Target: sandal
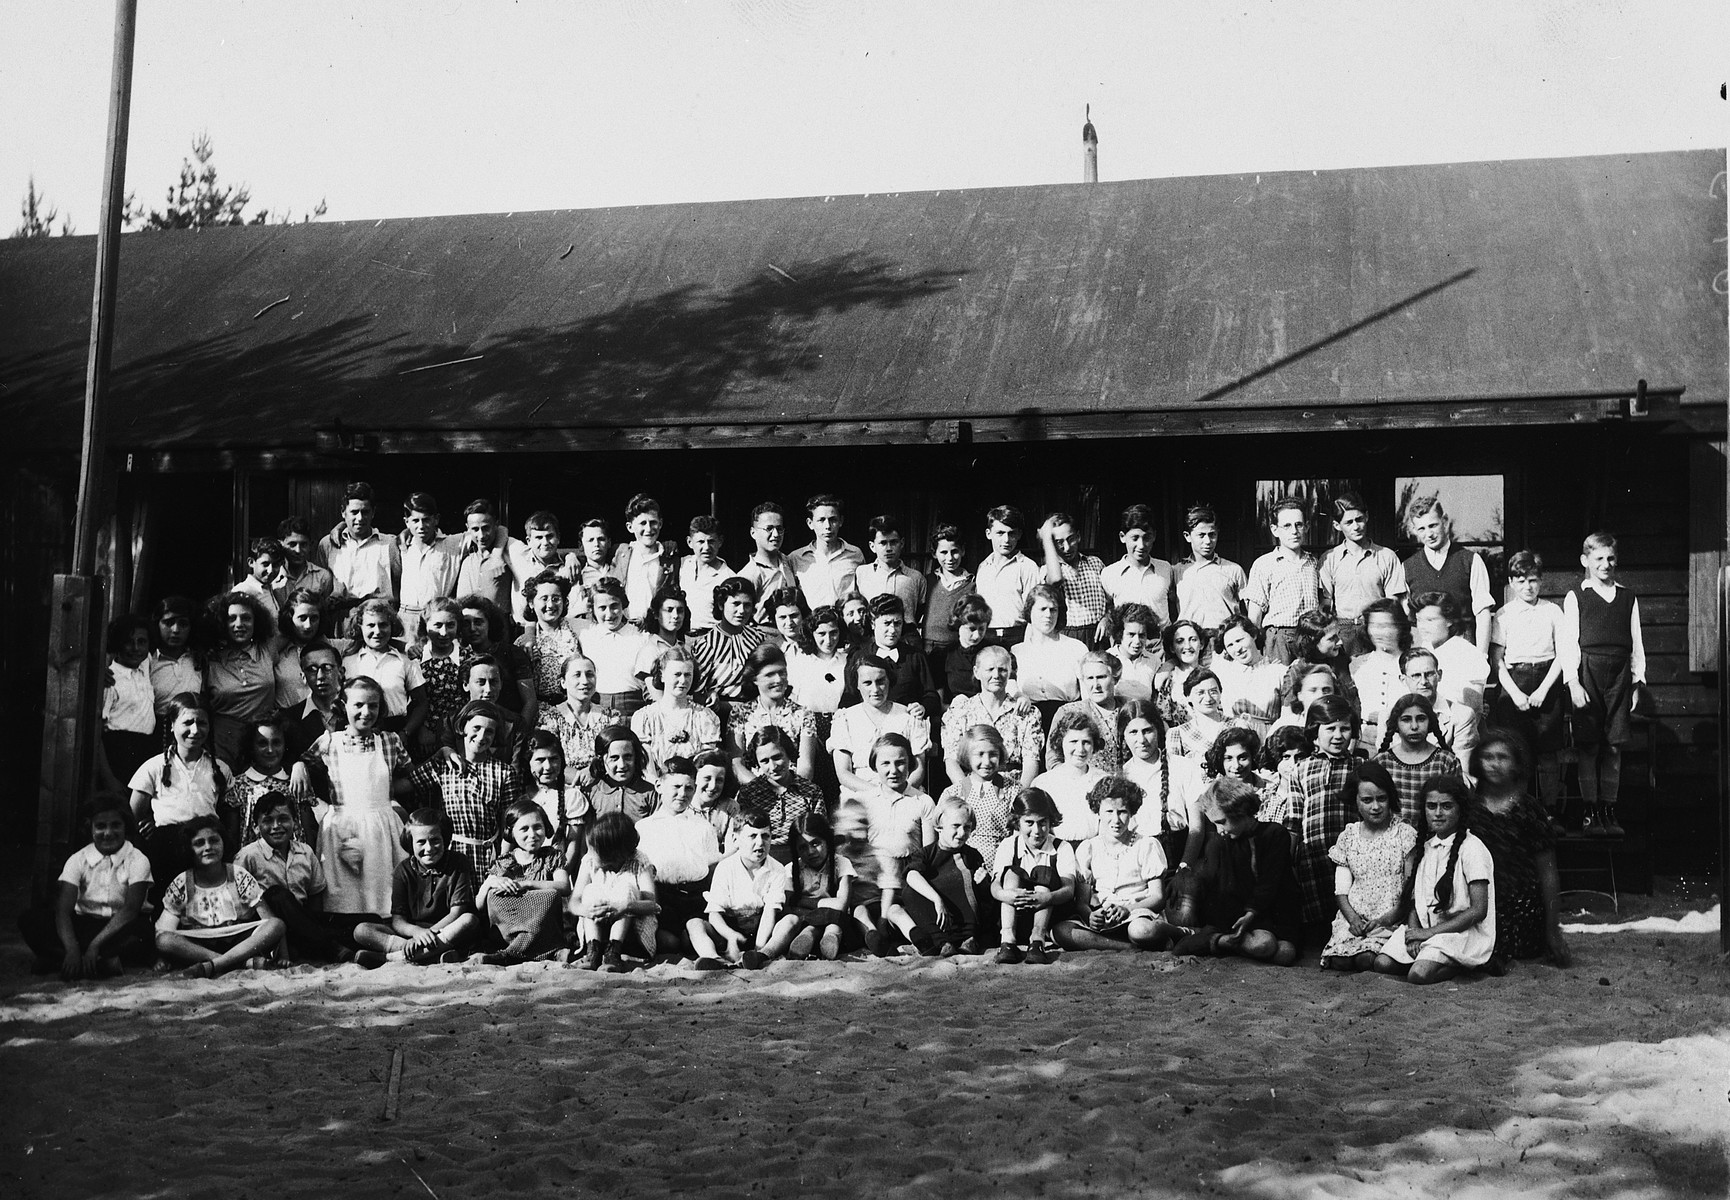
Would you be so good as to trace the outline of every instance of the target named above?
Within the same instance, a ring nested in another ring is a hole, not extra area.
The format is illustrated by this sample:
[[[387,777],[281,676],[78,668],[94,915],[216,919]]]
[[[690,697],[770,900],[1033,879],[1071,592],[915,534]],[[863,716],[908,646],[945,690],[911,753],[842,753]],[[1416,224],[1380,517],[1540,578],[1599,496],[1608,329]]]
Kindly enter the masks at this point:
[[[217,974],[214,963],[207,960],[192,965],[184,969],[181,973],[182,977],[190,979],[214,979]]]

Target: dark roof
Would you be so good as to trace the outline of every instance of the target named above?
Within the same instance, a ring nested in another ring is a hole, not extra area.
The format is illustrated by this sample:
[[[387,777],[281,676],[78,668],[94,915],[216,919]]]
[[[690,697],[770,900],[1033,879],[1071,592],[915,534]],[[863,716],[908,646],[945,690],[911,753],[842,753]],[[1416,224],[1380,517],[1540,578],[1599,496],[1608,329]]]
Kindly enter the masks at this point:
[[[1637,378],[1722,406],[1726,371],[1725,230],[1722,150],[1070,185],[138,233],[123,238],[111,434],[116,447],[310,447],[319,428],[440,430],[753,424],[1279,408],[1594,395],[1629,390]],[[0,409],[17,446],[77,442],[95,239],[0,241]]]

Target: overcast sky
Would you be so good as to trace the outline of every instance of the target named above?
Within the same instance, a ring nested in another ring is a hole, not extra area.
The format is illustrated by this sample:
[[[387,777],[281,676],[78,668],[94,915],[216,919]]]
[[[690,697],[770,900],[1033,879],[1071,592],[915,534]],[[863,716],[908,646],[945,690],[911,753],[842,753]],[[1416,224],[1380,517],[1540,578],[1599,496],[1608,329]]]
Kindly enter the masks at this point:
[[[209,131],[223,179],[250,185],[257,203],[302,212],[324,197],[334,219],[1069,182],[1080,179],[1083,105],[1093,105],[1103,180],[1725,146],[1724,49],[1730,42],[1730,5],[1718,0],[1670,3],[1342,2],[1031,3],[601,0],[578,3],[430,0],[140,2],[128,180],[143,202],[159,204],[195,134]],[[2,0],[0,11],[0,218],[9,233],[29,176],[86,233],[97,225],[114,4],[95,0]]]

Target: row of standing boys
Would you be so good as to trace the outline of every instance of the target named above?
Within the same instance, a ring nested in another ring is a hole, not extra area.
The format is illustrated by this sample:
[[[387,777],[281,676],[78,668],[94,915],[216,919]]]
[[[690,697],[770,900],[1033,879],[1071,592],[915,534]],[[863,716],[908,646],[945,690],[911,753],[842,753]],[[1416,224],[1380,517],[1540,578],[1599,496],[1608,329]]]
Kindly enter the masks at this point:
[[[31,913],[32,945],[67,972],[113,968],[115,941],[154,911],[155,936],[127,936],[203,974],[291,958],[514,961],[551,956],[616,970],[657,955],[694,955],[704,968],[856,952],[997,953],[1000,961],[1041,961],[1063,949],[1169,946],[1287,961],[1347,909],[1335,858],[1360,793],[1382,791],[1390,826],[1421,827],[1436,779],[1461,778],[1450,880],[1467,823],[1489,793],[1538,791],[1531,812],[1556,814],[1564,711],[1579,755],[1588,832],[1614,829],[1619,756],[1644,662],[1637,600],[1616,580],[1613,538],[1586,540],[1583,582],[1556,605],[1539,597],[1536,555],[1515,554],[1500,607],[1481,556],[1455,544],[1440,503],[1419,498],[1402,517],[1419,548],[1405,559],[1368,539],[1368,506],[1348,494],[1329,513],[1343,540],[1319,559],[1304,549],[1312,516],[1295,500],[1274,506],[1271,549],[1246,570],[1218,555],[1219,518],[1205,505],[1184,514],[1190,555],[1174,565],[1153,555],[1156,515],[1140,504],[1122,512],[1116,563],[1081,552],[1077,521],[1054,512],[1034,531],[1007,505],[985,514],[990,554],[970,568],[956,527],[935,530],[928,573],[907,563],[905,531],[892,516],[869,521],[869,554],[843,539],[843,502],[822,494],[805,505],[811,544],[785,553],[786,513],[770,502],[751,513],[751,556],[735,570],[713,517],[692,518],[683,547],[663,538],[660,507],[646,495],[628,501],[623,545],[598,518],[566,549],[554,514],[534,513],[517,539],[477,500],[448,535],[430,494],[409,496],[400,535],[379,531],[371,487],[350,485],[341,522],[319,540],[299,517],[252,545],[246,578],[202,607],[176,596],[110,629],[110,681],[104,697],[103,792],[122,796],[124,872],[110,830],[69,861],[56,910]],[[1522,773],[1490,784],[1464,767],[1494,741]],[[106,899],[82,899],[82,879],[107,871]],[[1527,819],[1524,855],[1541,864],[1547,847]],[[1393,874],[1410,894],[1417,846]]]

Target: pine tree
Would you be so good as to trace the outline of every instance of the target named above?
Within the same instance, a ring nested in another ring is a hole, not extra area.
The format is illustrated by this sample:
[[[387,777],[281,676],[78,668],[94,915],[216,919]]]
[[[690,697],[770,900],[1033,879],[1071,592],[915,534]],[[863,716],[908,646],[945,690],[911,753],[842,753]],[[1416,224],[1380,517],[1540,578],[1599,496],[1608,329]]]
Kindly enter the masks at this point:
[[[36,190],[33,175],[29,177],[26,194],[22,202],[20,212],[23,221],[10,236],[23,238],[46,237],[54,233],[54,223],[59,217],[58,209],[48,204],[46,196]],[[59,234],[66,237],[74,231],[69,219],[61,219]]]
[[[264,208],[250,214],[245,211],[253,199],[247,185],[224,186],[219,182],[217,170],[213,164],[214,146],[207,133],[201,133],[193,140],[192,157],[183,160],[178,181],[166,191],[165,209],[145,211],[130,194],[127,198],[124,218],[128,227],[139,227],[146,230],[200,229],[216,226],[262,224],[271,219],[270,211]],[[326,204],[322,199],[313,211],[302,219],[304,223],[325,215]],[[286,224],[292,217],[285,209],[275,220]]]

